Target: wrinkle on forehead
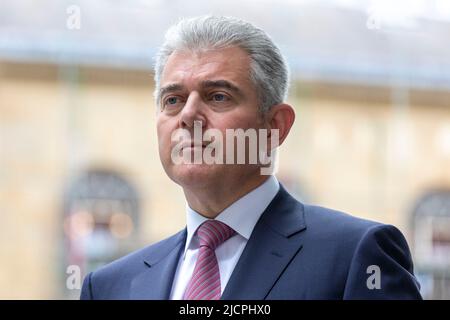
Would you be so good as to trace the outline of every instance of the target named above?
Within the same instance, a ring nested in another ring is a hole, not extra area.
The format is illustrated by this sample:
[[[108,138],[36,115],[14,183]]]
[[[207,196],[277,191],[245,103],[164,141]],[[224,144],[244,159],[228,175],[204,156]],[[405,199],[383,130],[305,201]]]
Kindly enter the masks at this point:
[[[250,84],[250,58],[246,52],[242,49],[237,47],[229,47],[231,48],[219,49],[200,50],[192,51],[190,50],[176,51],[171,54],[168,59],[162,75],[161,85],[171,82],[190,81],[197,82],[203,80],[212,80],[215,78],[228,78],[238,84]]]

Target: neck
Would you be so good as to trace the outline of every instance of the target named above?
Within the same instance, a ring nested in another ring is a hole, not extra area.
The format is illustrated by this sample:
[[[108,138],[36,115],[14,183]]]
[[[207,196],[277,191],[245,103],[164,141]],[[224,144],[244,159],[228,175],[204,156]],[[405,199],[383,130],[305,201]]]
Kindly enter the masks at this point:
[[[240,181],[234,185],[228,184],[217,184],[210,186],[197,188],[187,187],[183,188],[186,199],[190,207],[191,208],[200,214],[208,218],[212,219],[219,215],[222,211],[245,195],[263,184],[270,176],[265,176],[259,175],[255,179],[244,181],[246,182]]]

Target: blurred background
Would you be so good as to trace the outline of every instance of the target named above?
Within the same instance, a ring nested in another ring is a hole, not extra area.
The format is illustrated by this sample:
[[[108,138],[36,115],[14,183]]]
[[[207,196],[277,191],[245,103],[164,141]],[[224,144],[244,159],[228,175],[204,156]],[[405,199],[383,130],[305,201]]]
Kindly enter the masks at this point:
[[[289,101],[296,108],[297,120],[285,144],[280,149],[278,177],[300,200],[349,212],[354,215],[396,225],[408,238],[423,296],[428,299],[450,299],[450,0],[361,1],[279,0],[275,1],[237,0],[164,1],[150,0],[123,1],[115,0],[77,1],[53,0],[2,0],[0,4],[0,299],[76,299],[79,294],[79,281],[72,281],[78,267],[82,277],[88,272],[133,250],[162,239],[185,227],[185,202],[181,189],[166,177],[158,158],[153,93],[152,58],[162,41],[165,30],[181,17],[208,14],[232,15],[252,22],[269,33],[285,54],[290,65],[292,82]]]

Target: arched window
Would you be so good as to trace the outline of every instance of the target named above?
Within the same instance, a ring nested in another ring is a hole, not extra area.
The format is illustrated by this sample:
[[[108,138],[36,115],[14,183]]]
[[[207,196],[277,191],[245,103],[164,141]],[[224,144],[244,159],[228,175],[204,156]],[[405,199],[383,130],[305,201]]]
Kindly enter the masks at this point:
[[[414,243],[414,248],[416,268],[416,272],[422,285],[422,291],[425,298],[436,299],[450,299],[450,190],[438,190],[426,194],[420,198],[415,207],[413,213]]]
[[[134,249],[138,243],[139,232],[139,200],[137,192],[131,183],[117,173],[106,170],[91,170],[76,178],[70,185],[65,196],[64,211],[65,255],[66,265],[77,265],[81,268],[83,275],[96,268],[124,255]]]

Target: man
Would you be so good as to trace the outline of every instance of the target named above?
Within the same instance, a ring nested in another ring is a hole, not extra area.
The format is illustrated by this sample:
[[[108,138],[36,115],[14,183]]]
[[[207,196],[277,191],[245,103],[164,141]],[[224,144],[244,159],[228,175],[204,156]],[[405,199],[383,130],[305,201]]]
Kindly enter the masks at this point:
[[[209,16],[183,20],[169,30],[156,62],[155,71],[157,112],[157,129],[160,158],[168,176],[182,187],[187,201],[187,227],[173,236],[109,264],[90,274],[85,279],[81,295],[83,299],[420,299],[419,286],[413,274],[413,267],[408,246],[403,236],[395,227],[361,219],[339,212],[298,202],[278,182],[274,175],[261,174],[266,163],[249,161],[252,152],[250,139],[244,144],[246,161],[237,161],[237,148],[224,148],[240,135],[230,137],[227,130],[238,132],[258,131],[258,143],[265,142],[269,147],[268,151],[258,144],[258,153],[273,157],[276,146],[283,143],[295,119],[294,109],[284,102],[288,86],[287,66],[278,48],[263,31],[246,22],[232,18]],[[176,161],[181,152],[184,160],[192,160],[192,156],[208,154],[218,161]],[[198,136],[197,129],[213,132],[215,139]],[[221,161],[219,155],[227,156],[227,161]]]

